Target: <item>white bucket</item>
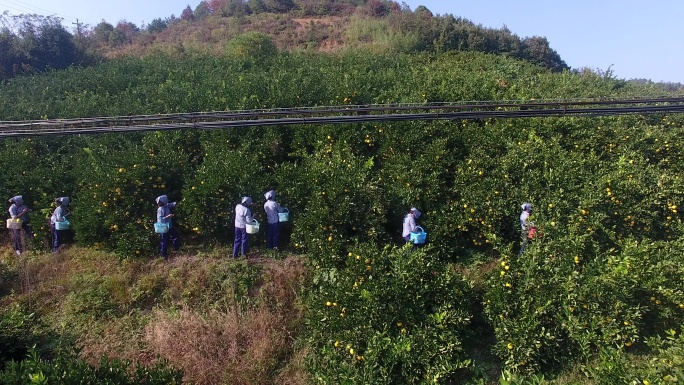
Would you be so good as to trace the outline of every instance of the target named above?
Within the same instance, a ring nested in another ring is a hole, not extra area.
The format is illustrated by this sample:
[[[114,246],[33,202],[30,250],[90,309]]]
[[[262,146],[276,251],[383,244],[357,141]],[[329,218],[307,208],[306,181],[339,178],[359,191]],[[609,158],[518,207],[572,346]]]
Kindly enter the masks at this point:
[[[23,224],[21,220],[22,219],[14,219],[8,218],[7,221],[7,228],[10,229],[21,229]]]
[[[246,232],[249,234],[255,234],[259,232],[259,222],[255,219],[253,219],[253,224],[246,224]]]

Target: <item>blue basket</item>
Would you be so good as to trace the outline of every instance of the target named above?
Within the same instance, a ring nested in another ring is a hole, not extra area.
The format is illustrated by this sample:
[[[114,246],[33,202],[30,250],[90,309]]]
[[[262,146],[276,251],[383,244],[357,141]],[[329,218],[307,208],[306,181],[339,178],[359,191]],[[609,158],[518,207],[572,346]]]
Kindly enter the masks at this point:
[[[426,236],[427,234],[423,229],[422,227],[418,226],[415,228],[419,230],[419,232],[411,232],[410,235],[409,241],[414,244],[424,244],[426,240]]]
[[[70,222],[66,219],[63,221],[57,221],[53,224],[55,224],[55,229],[58,230],[68,230],[70,227]]]
[[[278,213],[279,218],[279,222],[288,222],[289,220],[289,210],[286,208],[282,209],[285,211]]]
[[[163,234],[168,232],[170,227],[170,223],[164,223],[156,222],[155,224],[154,222],[155,233],[159,234]]]

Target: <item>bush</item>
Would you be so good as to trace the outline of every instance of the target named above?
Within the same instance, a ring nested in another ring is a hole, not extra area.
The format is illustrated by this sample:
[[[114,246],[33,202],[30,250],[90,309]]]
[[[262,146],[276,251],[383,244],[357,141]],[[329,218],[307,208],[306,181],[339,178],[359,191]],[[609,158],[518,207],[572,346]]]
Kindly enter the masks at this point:
[[[226,47],[226,53],[230,56],[243,60],[251,60],[255,62],[259,62],[274,56],[277,52],[276,46],[269,35],[259,32],[252,31],[241,34],[235,37],[229,41]]]
[[[445,264],[436,260],[429,250],[412,252],[409,246],[401,248],[389,247],[379,250],[369,244],[350,248],[348,255],[340,256],[343,262],[337,267],[321,265],[314,270],[313,283],[309,301],[309,325],[314,348],[309,365],[312,379],[317,383],[327,384],[348,381],[352,383],[421,383],[444,382],[460,369],[469,367],[470,361],[463,350],[462,341],[470,324],[474,299],[469,284],[458,275],[448,271]],[[318,263],[318,258],[328,259],[328,255],[314,252],[314,263]]]
[[[4,312],[0,316],[0,369],[7,362],[15,360],[21,360],[26,354],[29,348],[37,343],[39,339],[35,332],[37,324],[35,315],[33,313],[29,314],[16,307]]]
[[[137,365],[132,366],[131,361],[111,360],[103,357],[97,366],[92,366],[80,359],[73,353],[69,354],[63,353],[51,360],[42,359],[35,350],[31,350],[26,360],[10,362],[4,370],[0,372],[0,383],[7,384],[13,384],[26,383],[27,379],[33,384],[63,384],[86,383],[130,384],[131,385],[143,383],[165,385],[182,383],[183,371],[172,367],[163,361],[157,362],[154,366],[148,367]]]
[[[681,285],[682,261],[676,262],[670,258],[681,253],[681,244],[639,244],[626,239],[620,250],[598,251],[580,240],[590,238],[574,235],[556,240],[547,240],[533,244],[520,256],[504,255],[500,268],[489,278],[489,289],[485,296],[485,311],[498,336],[495,350],[509,368],[531,372],[551,367],[562,367],[573,359],[584,361],[589,360],[598,351],[608,349],[631,350],[646,339],[682,322],[684,315],[684,295]]]

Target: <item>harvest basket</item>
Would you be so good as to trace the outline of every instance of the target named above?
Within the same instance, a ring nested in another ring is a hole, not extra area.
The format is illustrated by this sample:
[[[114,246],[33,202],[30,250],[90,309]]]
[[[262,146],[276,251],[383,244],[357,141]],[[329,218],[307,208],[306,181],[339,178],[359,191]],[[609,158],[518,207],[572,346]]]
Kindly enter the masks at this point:
[[[255,234],[259,232],[259,222],[255,219],[253,219],[253,223],[251,224],[246,224],[246,232],[249,234]]]
[[[423,229],[422,227],[418,226],[415,228],[420,231],[416,232],[411,232],[410,235],[409,241],[414,244],[424,244],[426,240],[426,236],[427,234]]]
[[[279,218],[279,222],[288,222],[289,220],[289,210],[286,208],[284,208],[284,211],[279,213],[278,214]]]
[[[7,221],[7,228],[10,229],[21,229],[23,224],[21,220],[22,219],[14,219],[8,218]]]
[[[155,233],[160,234],[164,234],[168,232],[170,227],[169,225],[171,225],[169,223],[165,223],[156,222],[154,225]]]
[[[63,221],[56,221],[55,224],[55,229],[58,230],[68,230],[70,227],[70,222],[66,219]]]

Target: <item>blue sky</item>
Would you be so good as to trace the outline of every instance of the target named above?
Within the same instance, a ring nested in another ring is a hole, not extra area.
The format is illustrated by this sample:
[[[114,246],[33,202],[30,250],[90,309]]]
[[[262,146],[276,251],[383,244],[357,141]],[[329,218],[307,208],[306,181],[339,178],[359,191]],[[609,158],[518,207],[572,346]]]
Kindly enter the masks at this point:
[[[587,67],[604,71],[610,68],[615,76],[626,79],[645,78],[655,81],[684,82],[684,23],[681,19],[684,14],[684,0],[657,0],[648,2],[633,0],[584,0],[566,1],[514,0],[403,0],[413,9],[422,4],[436,14],[451,14],[465,18],[486,27],[499,28],[505,26],[519,37],[544,36],[571,68]],[[59,0],[0,0],[0,12],[7,10],[12,14],[33,13],[58,16],[64,18],[63,24],[68,27],[77,21],[94,26],[103,19],[113,24],[123,19],[134,23],[139,26],[156,18],[165,18],[174,13],[177,17],[188,4],[194,9],[200,0]]]

